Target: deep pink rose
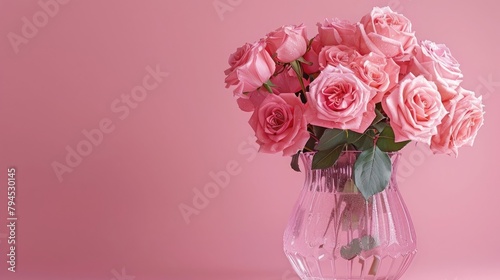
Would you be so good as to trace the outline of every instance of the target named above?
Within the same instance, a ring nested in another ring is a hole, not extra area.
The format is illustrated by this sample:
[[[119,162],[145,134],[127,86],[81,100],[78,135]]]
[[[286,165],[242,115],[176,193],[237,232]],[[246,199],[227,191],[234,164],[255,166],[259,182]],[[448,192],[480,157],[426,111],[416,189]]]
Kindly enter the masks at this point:
[[[357,76],[362,81],[377,91],[377,96],[372,100],[376,103],[380,102],[385,94],[387,92],[397,85],[399,78],[399,66],[391,59],[375,53],[370,53],[366,55],[357,57],[348,65]]]
[[[392,58],[396,61],[405,61],[411,58],[413,48],[417,45],[417,41],[411,26],[411,22],[404,16],[393,11],[388,7],[380,8],[375,6],[370,14],[365,15],[358,24],[356,30],[356,38],[358,42],[358,51],[362,54],[367,54],[373,52]]]
[[[272,76],[271,81],[274,86],[272,87],[273,91],[278,94],[283,92],[288,93],[292,93],[299,92],[302,88],[297,76],[295,72],[292,68],[290,68],[273,77]],[[309,84],[309,81],[303,78],[302,79],[305,87]]]
[[[267,43],[267,49],[272,56],[276,56],[277,60],[284,63],[288,63],[298,59],[303,56],[306,52],[308,44],[308,38],[307,38],[305,26],[303,24],[298,26],[292,25],[283,26],[268,34],[266,39]]]
[[[346,45],[351,47],[355,47],[355,25],[346,20],[341,20],[337,18],[332,19],[327,19],[322,23],[317,23],[318,29],[318,34],[322,44],[325,46],[336,45]]]
[[[431,137],[437,133],[437,127],[441,122],[447,112],[441,100],[437,87],[434,83],[429,81],[423,76],[416,77],[412,74],[408,74],[382,101],[382,106],[384,111],[388,116],[390,120],[390,124],[394,131],[396,143],[407,140],[413,140],[425,143],[430,144]]]
[[[251,45],[246,45],[238,49],[235,53],[231,55],[229,61],[230,67],[224,72],[227,76],[225,80],[227,88],[231,86],[237,86],[234,90],[234,94],[241,97],[244,97],[244,93],[255,91],[270,79],[276,68],[276,64],[265,49],[265,41],[261,40]]]
[[[347,67],[353,59],[361,55],[354,49],[344,45],[338,45],[336,46],[325,46],[321,51],[318,58],[319,64],[319,69],[322,70],[329,65],[335,66],[342,65]]]
[[[349,69],[340,65],[339,67],[327,66],[320,74],[310,85],[310,89],[307,95],[307,118],[311,124],[328,128],[347,129],[362,133],[367,129],[375,117],[375,104],[371,101],[377,92],[364,83]]]
[[[303,149],[310,136],[307,130],[307,121],[304,116],[304,112],[305,106],[295,94],[291,93],[283,93],[279,95],[269,94],[255,109],[249,121],[249,123],[255,132],[257,138],[257,142],[260,146],[260,152],[273,153],[283,152],[283,156],[289,156],[294,154],[298,151]]]
[[[304,56],[303,56],[306,61],[311,63],[311,65],[306,64],[302,64],[303,70],[305,73],[310,74],[315,73],[319,71],[319,66],[318,57],[320,52],[323,47],[323,46],[320,41],[319,35],[316,35],[311,42],[309,50],[308,50]]]
[[[445,116],[442,122],[437,128],[438,133],[432,137],[430,149],[436,153],[452,154],[458,155],[458,148],[465,145],[472,146],[475,138],[479,129],[483,125],[484,119],[484,107],[481,97],[477,98],[473,92],[459,88],[458,93],[454,99],[444,102],[449,114]]]
[[[442,100],[446,101],[454,98],[457,93],[456,90],[460,85],[463,79],[463,75],[460,69],[460,65],[452,55],[449,49],[443,44],[439,44],[429,41],[422,41],[420,45],[416,47],[414,51],[415,55],[411,60],[409,67],[409,70],[416,75],[424,75],[427,79],[436,83],[442,94]]]

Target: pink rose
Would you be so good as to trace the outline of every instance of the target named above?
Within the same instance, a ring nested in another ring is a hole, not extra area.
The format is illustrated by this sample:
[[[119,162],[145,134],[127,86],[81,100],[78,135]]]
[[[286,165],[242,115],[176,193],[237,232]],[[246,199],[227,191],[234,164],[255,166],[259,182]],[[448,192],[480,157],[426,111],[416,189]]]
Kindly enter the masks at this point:
[[[360,53],[365,54],[373,52],[392,58],[396,61],[405,61],[410,59],[412,51],[417,43],[416,38],[412,30],[411,23],[406,17],[393,11],[388,7],[380,8],[375,6],[370,14],[363,17],[357,26],[356,33]]]
[[[384,111],[390,119],[390,124],[394,131],[396,143],[407,140],[413,140],[430,144],[431,137],[437,133],[437,127],[441,122],[447,112],[441,101],[440,95],[435,84],[429,81],[423,76],[416,77],[412,74],[408,74],[399,84],[396,88],[391,91],[382,101],[382,106]]]
[[[231,86],[237,86],[234,90],[234,94],[241,97],[244,97],[244,93],[255,91],[270,79],[276,68],[276,64],[265,49],[265,41],[262,40],[251,45],[248,44],[238,49],[235,53],[231,55],[229,60],[230,68],[224,71],[227,76],[225,80],[227,88]]]
[[[443,44],[439,44],[429,41],[422,41],[420,46],[417,46],[414,51],[415,55],[412,59],[408,69],[415,75],[424,75],[427,79],[436,83],[442,95],[442,100],[446,101],[454,98],[456,94],[456,90],[462,82],[463,76],[458,62],[452,55],[449,49]]]
[[[304,112],[305,106],[295,94],[291,93],[283,93],[279,95],[269,94],[256,108],[249,121],[249,123],[255,132],[257,138],[257,142],[260,146],[260,152],[273,153],[283,152],[283,156],[289,156],[294,154],[298,151],[303,149],[310,136],[307,130],[307,121],[304,117]]]
[[[359,79],[376,90],[378,94],[374,97],[373,102],[377,103],[381,101],[385,93],[387,92],[397,85],[399,78],[399,66],[391,59],[375,53],[370,53],[364,56],[356,57],[349,65],[349,66]]]
[[[248,59],[252,45],[248,43],[246,43],[246,44],[236,50],[236,52],[230,55],[228,61],[230,68],[227,69],[223,72],[227,75],[231,74],[237,68],[243,65]]]
[[[320,52],[323,47],[322,43],[321,45],[319,34],[318,36],[317,34],[311,42],[309,50],[303,56],[305,60],[311,63],[311,65],[306,64],[302,64],[303,71],[307,74],[310,74],[315,73],[319,71],[319,66],[318,57]]]
[[[308,38],[307,38],[305,26],[303,24],[298,26],[292,25],[283,26],[268,34],[266,39],[267,43],[267,49],[272,56],[276,56],[277,60],[284,63],[288,63],[298,59],[303,56],[306,52],[308,44]]]
[[[324,46],[337,45],[344,45],[352,47],[356,46],[355,45],[355,32],[356,28],[355,25],[346,20],[342,20],[336,18],[332,19],[327,19],[322,23],[317,24],[318,28],[318,32],[321,42]]]
[[[459,88],[458,91],[458,95],[453,99],[444,103],[450,113],[445,116],[442,122],[437,128],[438,132],[432,139],[430,148],[436,153],[453,154],[458,155],[458,148],[465,145],[472,146],[475,138],[479,129],[483,125],[484,119],[484,111],[481,97],[477,98],[473,92]]]
[[[237,99],[237,103],[239,107],[242,111],[248,112],[252,112],[267,96],[271,94],[264,88],[262,87],[257,90],[249,93],[244,96],[245,97],[240,97]]]
[[[320,51],[318,59],[320,68],[318,69],[322,70],[328,66],[328,65],[337,66],[339,65],[348,66],[352,60],[361,55],[357,51],[347,46],[341,45],[335,46],[326,46]]]
[[[327,66],[320,74],[310,85],[310,89],[307,95],[307,118],[311,124],[328,128],[347,129],[362,133],[367,129],[375,117],[375,105],[371,100],[375,96],[376,92],[360,80],[356,76],[351,70],[340,65],[339,67]]]
[[[299,81],[295,72],[289,67],[286,71],[282,66],[278,66],[282,68],[277,70],[279,74],[272,76],[270,80],[273,85],[271,86],[272,94],[278,95],[282,93],[293,93],[298,92],[302,90],[301,85]],[[246,112],[252,112],[267,96],[271,94],[266,88],[260,87],[259,89],[249,93],[237,99],[237,103],[240,109]],[[304,86],[307,87],[309,84],[309,80],[303,79]]]
[[[411,60],[407,60],[409,61],[396,61],[396,63],[400,68],[400,79],[404,78],[404,77],[412,71],[409,70],[409,66],[411,62]]]
[[[273,77],[272,76],[271,81],[274,86],[272,87],[273,91],[278,94],[283,92],[288,93],[292,93],[299,92],[302,88],[299,80],[296,74],[292,68],[290,68]],[[302,78],[305,87],[309,84],[308,80]]]

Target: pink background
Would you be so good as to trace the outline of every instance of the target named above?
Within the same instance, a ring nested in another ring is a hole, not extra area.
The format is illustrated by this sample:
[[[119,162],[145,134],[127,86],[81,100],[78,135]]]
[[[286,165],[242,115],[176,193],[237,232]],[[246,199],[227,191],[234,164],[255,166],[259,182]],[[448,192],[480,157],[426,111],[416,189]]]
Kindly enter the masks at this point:
[[[483,94],[486,106],[486,123],[472,148],[462,148],[458,159],[445,156],[427,156],[419,148],[409,147],[403,152],[408,165],[401,175],[400,185],[417,229],[419,253],[403,279],[459,280],[500,278],[500,208],[498,183],[498,137],[500,77],[498,47],[498,1],[370,0],[273,1],[255,0],[184,1],[146,0],[137,1],[109,0],[75,0],[59,5],[59,10],[14,52],[8,33],[22,34],[23,17],[44,21],[38,1],[16,1],[0,0],[0,11],[0,279],[132,279],[219,279],[298,280],[282,252],[282,234],[293,205],[302,185],[303,175],[292,171],[286,157],[255,153],[251,129],[246,123],[249,115],[239,111],[230,91],[224,88],[223,79],[228,55],[245,42],[256,40],[280,25],[306,23],[311,37],[315,32],[315,23],[329,16],[357,21],[375,5],[390,5],[411,19],[418,38],[446,43],[461,63],[465,78],[463,86]],[[6,169],[11,166],[17,167],[17,273],[8,273],[6,261]],[[56,161],[64,164],[67,145],[74,149],[85,139],[81,131],[99,128],[99,122],[108,118],[114,129],[69,173],[64,173],[60,183],[51,165]],[[179,210],[180,204],[193,205],[194,189],[201,190],[214,179],[208,174],[225,170],[228,164],[237,170],[226,185],[187,224]],[[147,65],[169,73],[125,116],[112,110],[110,105],[125,106],[119,99],[144,82]],[[213,2],[228,3],[231,9],[219,16]]]

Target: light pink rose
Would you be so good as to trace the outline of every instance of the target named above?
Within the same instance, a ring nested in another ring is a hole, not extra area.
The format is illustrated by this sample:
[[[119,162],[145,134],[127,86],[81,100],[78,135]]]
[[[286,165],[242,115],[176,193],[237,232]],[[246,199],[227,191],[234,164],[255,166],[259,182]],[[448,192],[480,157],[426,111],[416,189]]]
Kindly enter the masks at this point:
[[[429,81],[423,76],[416,77],[412,74],[408,74],[399,84],[396,88],[391,91],[382,101],[382,106],[384,111],[390,119],[390,124],[394,131],[395,135],[395,141],[399,142],[407,140],[413,140],[425,143],[430,144],[431,137],[437,133],[437,127],[441,122],[447,112],[441,100],[437,87],[434,83]]]
[[[288,93],[294,93],[299,92],[302,88],[299,80],[295,72],[292,68],[288,68],[279,74],[271,78],[271,81],[274,86],[272,87],[273,91],[278,94],[283,92]],[[309,83],[309,81],[303,78],[302,78],[305,88]]]
[[[444,103],[450,113],[445,116],[442,122],[437,128],[438,133],[432,137],[430,148],[435,153],[453,154],[458,155],[458,148],[465,145],[472,146],[475,138],[479,129],[484,124],[484,106],[482,103],[482,97],[477,98],[473,92],[459,88],[458,91],[458,95],[453,99]]]
[[[276,56],[277,60],[284,63],[288,63],[298,59],[303,56],[306,52],[308,44],[308,38],[307,38],[305,26],[302,24],[298,26],[292,25],[283,26],[268,34],[266,39],[267,43],[267,49],[272,56]]]
[[[411,22],[404,16],[393,11],[388,7],[380,8],[375,6],[370,14],[364,16],[358,24],[356,30],[356,38],[358,41],[358,51],[362,54],[367,54],[373,52],[392,58],[396,61],[405,61],[411,58],[413,48],[417,45],[417,41],[411,26]]]
[[[325,19],[323,23],[318,23],[318,34],[322,44],[325,46],[334,45],[344,45],[352,47],[356,46],[355,45],[355,32],[356,28],[355,25],[346,20],[341,20],[337,18],[332,19]]]
[[[323,47],[323,46],[320,41],[319,35],[316,35],[313,39],[310,44],[309,50],[303,56],[306,61],[311,63],[311,65],[306,64],[302,64],[303,71],[307,74],[310,74],[315,73],[319,71],[319,66],[318,57],[320,52]]]
[[[414,51],[415,55],[411,60],[409,67],[409,70],[416,75],[424,75],[427,79],[436,83],[442,95],[442,100],[446,101],[454,98],[457,93],[456,90],[460,85],[463,79],[463,75],[460,69],[460,65],[452,55],[449,49],[443,44],[439,44],[429,41],[422,41],[420,45],[416,47]]]
[[[395,61],[395,62],[400,68],[399,76],[399,80],[402,80],[406,75],[410,73],[409,66],[411,60],[407,60],[409,61]]]
[[[370,53],[366,55],[354,58],[352,62],[349,65],[350,68],[357,76],[362,81],[377,91],[376,97],[374,97],[373,102],[377,103],[381,101],[384,95],[390,90],[398,84],[400,67],[391,59],[375,53]]]
[[[338,45],[336,46],[327,46],[323,47],[323,48],[319,54],[318,60],[319,64],[319,69],[322,70],[328,66],[328,65],[337,66],[339,65],[348,66],[353,59],[361,55],[354,49],[344,45]]]
[[[251,45],[246,45],[238,49],[235,53],[231,55],[229,61],[230,67],[224,72],[227,76],[225,80],[227,88],[231,86],[237,86],[234,90],[234,94],[241,97],[244,97],[244,93],[255,91],[270,79],[276,68],[276,64],[265,49],[265,41],[261,40]]]
[[[375,104],[371,101],[377,92],[364,83],[349,69],[340,65],[339,67],[327,66],[320,74],[310,85],[310,89],[307,95],[307,118],[311,124],[328,128],[347,129],[362,133],[367,129],[375,117]]]
[[[291,93],[283,93],[279,95],[269,94],[256,108],[249,121],[249,123],[255,132],[257,138],[257,142],[260,146],[260,152],[273,153],[283,152],[283,156],[289,156],[294,154],[298,151],[303,149],[310,136],[307,130],[307,121],[304,115],[305,106],[295,94]]]

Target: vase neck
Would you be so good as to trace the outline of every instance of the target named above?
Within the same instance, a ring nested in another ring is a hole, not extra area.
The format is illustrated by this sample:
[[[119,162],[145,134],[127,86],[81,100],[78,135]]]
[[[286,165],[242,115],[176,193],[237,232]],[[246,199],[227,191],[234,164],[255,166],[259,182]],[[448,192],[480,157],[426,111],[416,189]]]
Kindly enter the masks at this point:
[[[302,153],[300,156],[302,162],[305,175],[305,182],[304,186],[312,190],[323,192],[357,192],[354,182],[355,162],[361,152],[357,151],[344,151],[333,166],[325,169],[312,169],[312,165],[314,153]],[[397,187],[396,178],[396,173],[400,155],[400,153],[387,153],[392,162],[391,179],[388,187],[395,188]]]

